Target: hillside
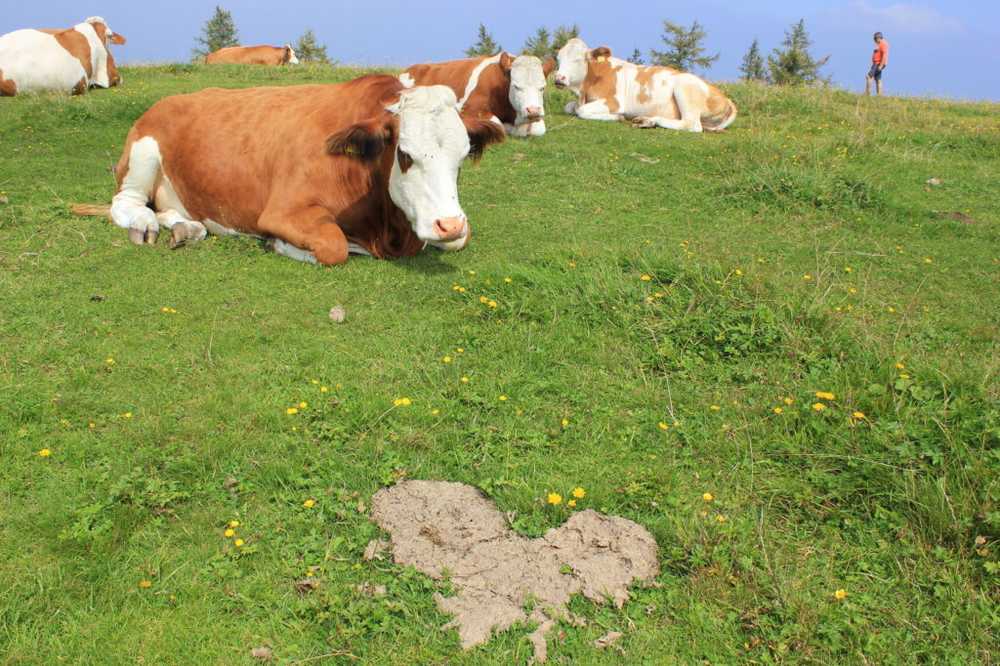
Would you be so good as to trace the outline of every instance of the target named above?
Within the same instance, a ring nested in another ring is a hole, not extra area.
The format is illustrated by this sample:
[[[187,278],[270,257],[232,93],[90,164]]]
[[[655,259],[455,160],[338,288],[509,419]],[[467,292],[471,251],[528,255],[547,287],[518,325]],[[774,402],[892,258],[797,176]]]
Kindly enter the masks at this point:
[[[571,606],[588,624],[559,626],[548,646],[554,663],[744,663],[995,663],[1000,574],[1000,213],[1000,106],[861,98],[843,92],[726,86],[741,111],[734,128],[720,135],[692,135],[583,121],[563,115],[564,93],[548,94],[548,135],[538,140],[508,140],[462,171],[461,197],[474,231],[468,250],[390,263],[352,257],[346,266],[324,270],[271,254],[250,239],[213,239],[179,250],[137,247],[107,221],[70,217],[70,202],[108,202],[115,184],[109,173],[132,121],[161,96],[203,88],[345,80],[359,72],[310,68],[275,70],[181,65],[123,69],[126,87],[75,98],[29,97],[0,100],[0,548],[0,651],[6,663],[254,663],[250,648],[267,645],[281,663],[524,663],[533,651],[519,628],[465,654],[433,602],[436,585],[418,572],[361,556],[378,531],[366,516],[373,492],[399,478],[460,480],[483,489],[524,535],[536,536],[563,523],[573,509],[546,504],[547,493],[586,489],[579,504],[646,525],[659,543],[662,574],[621,610],[576,599]],[[625,632],[617,650],[596,651],[591,643],[610,630]],[[332,325],[327,312],[343,304],[347,321]],[[385,597],[358,591],[368,584],[387,586]],[[300,594],[295,582],[309,576],[318,587]],[[234,519],[241,548],[223,533]]]

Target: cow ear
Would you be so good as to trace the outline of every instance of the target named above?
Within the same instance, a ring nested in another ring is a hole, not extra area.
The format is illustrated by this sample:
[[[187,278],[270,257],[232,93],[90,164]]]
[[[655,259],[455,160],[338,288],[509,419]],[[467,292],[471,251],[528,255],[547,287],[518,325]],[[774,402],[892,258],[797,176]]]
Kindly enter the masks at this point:
[[[590,53],[590,59],[595,60],[599,62],[603,62],[612,56],[611,49],[605,46],[601,46],[592,50]]]
[[[505,51],[500,54],[499,64],[501,68],[504,72],[509,72],[512,68],[513,63],[514,59],[510,54]]]
[[[479,161],[488,145],[504,142],[506,134],[502,126],[490,120],[482,120],[463,118],[468,134],[471,146],[469,156],[474,161]]]
[[[126,38],[118,33],[112,33],[111,38],[110,36],[111,43],[118,45],[122,45],[126,44]]]
[[[326,145],[328,153],[332,155],[341,155],[368,162],[378,159],[394,139],[394,126],[390,119],[374,119],[355,124],[328,137]]]
[[[544,76],[548,77],[555,68],[556,70],[557,63],[555,59],[550,56],[543,61],[542,67]]]

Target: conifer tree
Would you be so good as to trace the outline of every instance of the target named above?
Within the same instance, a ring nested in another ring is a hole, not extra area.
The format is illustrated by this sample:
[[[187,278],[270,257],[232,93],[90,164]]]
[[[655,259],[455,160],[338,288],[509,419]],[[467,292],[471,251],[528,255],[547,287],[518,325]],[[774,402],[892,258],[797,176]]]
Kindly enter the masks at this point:
[[[240,45],[237,29],[231,13],[220,6],[216,6],[214,14],[204,25],[200,36],[196,38],[197,46],[193,50],[193,54],[196,60],[222,48]]]
[[[708,69],[719,58],[719,54],[711,55],[705,55],[705,49],[703,43],[707,33],[698,21],[694,21],[689,29],[669,21],[664,21],[664,33],[661,38],[668,48],[664,51],[650,50],[651,62],[656,65],[667,66],[684,71],[691,71],[697,68]]]

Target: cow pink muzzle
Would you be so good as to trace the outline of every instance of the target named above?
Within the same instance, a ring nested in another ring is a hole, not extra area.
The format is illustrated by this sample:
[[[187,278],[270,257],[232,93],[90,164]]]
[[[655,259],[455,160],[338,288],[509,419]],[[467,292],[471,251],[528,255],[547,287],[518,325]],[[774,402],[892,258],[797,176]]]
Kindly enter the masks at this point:
[[[450,217],[446,218],[440,218],[435,221],[434,228],[439,237],[439,241],[444,242],[450,242],[462,238],[466,233],[468,225],[465,217]]]

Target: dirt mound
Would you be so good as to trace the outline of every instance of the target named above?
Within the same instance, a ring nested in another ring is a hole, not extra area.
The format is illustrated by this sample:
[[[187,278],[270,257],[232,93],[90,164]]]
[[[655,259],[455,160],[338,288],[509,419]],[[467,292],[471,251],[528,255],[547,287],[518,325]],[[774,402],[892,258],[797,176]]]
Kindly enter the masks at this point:
[[[576,513],[559,528],[552,529],[538,539],[529,539],[511,531],[501,511],[474,487],[459,483],[412,480],[378,491],[373,498],[372,519],[389,534],[395,563],[411,566],[437,580],[449,576],[457,594],[452,597],[435,596],[438,608],[456,618],[446,627],[457,627],[464,649],[486,642],[494,629],[502,631],[519,621],[532,620],[540,624],[531,637],[537,662],[546,660],[545,633],[553,627],[557,619],[573,620],[566,607],[572,594],[581,593],[597,603],[609,598],[620,608],[629,598],[627,588],[634,580],[649,580],[659,573],[656,541],[645,528],[628,520],[588,510]],[[530,614],[524,610],[527,603],[534,603]]]

